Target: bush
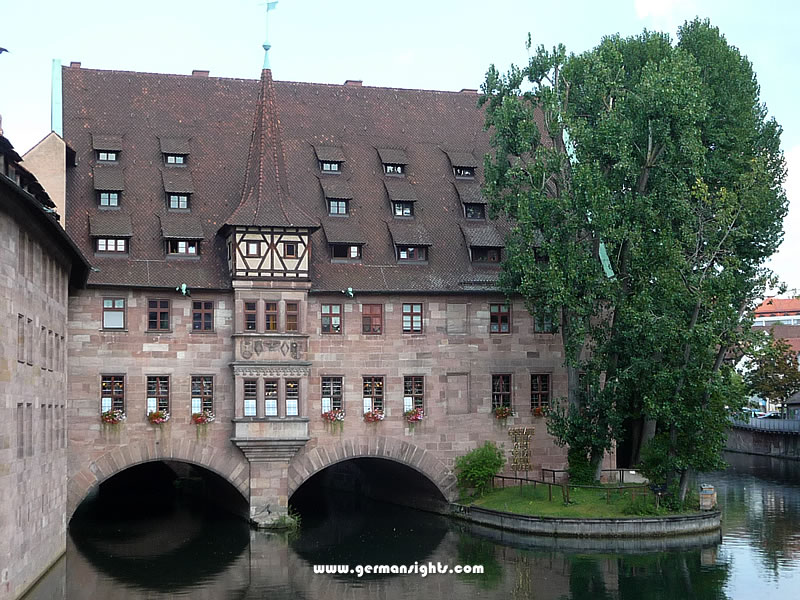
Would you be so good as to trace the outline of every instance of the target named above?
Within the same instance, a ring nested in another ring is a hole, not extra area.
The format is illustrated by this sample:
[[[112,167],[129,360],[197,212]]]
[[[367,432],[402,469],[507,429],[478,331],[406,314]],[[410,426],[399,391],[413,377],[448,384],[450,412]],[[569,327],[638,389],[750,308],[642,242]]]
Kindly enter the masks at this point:
[[[592,484],[595,480],[595,470],[584,452],[570,448],[568,451],[568,466],[567,470],[569,475],[569,482],[575,484]]]
[[[487,441],[485,444],[456,459],[455,464],[455,471],[459,486],[463,489],[474,488],[481,494],[490,486],[492,479],[502,468],[505,463],[505,459],[502,452],[494,443]]]

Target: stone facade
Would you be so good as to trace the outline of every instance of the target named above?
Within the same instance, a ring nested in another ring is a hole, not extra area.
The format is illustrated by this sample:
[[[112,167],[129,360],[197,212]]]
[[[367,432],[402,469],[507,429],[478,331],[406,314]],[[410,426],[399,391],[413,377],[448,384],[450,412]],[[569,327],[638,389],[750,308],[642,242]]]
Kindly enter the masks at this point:
[[[0,168],[0,320],[0,476],[0,595],[2,599],[19,597],[64,552],[66,524],[66,383],[67,296],[73,255],[63,249],[66,236],[59,237],[60,226],[21,185]]]

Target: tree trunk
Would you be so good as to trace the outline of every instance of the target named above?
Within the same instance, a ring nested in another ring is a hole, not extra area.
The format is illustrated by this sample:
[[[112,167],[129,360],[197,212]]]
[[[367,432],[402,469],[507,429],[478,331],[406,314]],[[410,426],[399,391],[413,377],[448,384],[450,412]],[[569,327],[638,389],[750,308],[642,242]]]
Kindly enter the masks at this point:
[[[680,477],[679,498],[680,502],[684,502],[687,494],[689,481],[691,474],[691,469],[687,468],[688,469],[683,470]]]
[[[657,420],[642,417],[641,433],[638,439],[638,445],[634,450],[635,461],[633,462],[634,466],[638,464],[641,459],[641,453],[645,446],[655,437]]]

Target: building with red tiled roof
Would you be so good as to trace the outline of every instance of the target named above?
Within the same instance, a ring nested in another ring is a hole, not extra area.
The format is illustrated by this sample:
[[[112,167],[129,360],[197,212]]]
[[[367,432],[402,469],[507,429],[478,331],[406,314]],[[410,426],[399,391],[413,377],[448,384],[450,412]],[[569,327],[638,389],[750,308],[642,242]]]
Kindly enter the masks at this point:
[[[146,454],[153,460],[165,451],[223,474],[248,500],[253,521],[265,525],[285,513],[288,497],[315,471],[348,455],[387,456],[426,475],[445,500],[454,494],[453,459],[486,440],[508,441],[506,428],[498,428],[493,409],[511,406],[517,424],[532,425],[553,397],[567,395],[561,340],[546,318],[533,319],[520,299],[507,300],[496,286],[508,222],[491,220],[481,191],[484,155],[492,150],[476,91],[450,92],[365,87],[359,82],[331,85],[274,81],[268,68],[258,80],[215,78],[201,71],[190,76],[91,70],[75,64],[63,69],[63,137],[74,156],[66,171],[66,230],[94,264],[87,287],[71,301],[70,394],[75,435],[69,468],[69,514],[95,484]],[[531,468],[563,468],[566,458],[541,425],[535,428]],[[100,412],[114,409],[127,412],[125,451],[109,445],[95,431]],[[169,440],[156,443],[146,415],[157,410],[171,413]],[[203,441],[196,444],[192,414],[213,410],[216,419]],[[346,411],[344,438],[332,436],[320,414]],[[423,409],[424,421],[410,432],[404,412]],[[379,425],[367,423],[361,415],[378,411],[386,417]]]

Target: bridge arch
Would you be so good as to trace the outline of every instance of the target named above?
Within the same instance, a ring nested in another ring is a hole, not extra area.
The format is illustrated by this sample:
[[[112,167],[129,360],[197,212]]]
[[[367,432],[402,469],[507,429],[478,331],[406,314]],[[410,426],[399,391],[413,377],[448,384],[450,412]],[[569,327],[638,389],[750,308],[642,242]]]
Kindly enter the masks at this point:
[[[386,436],[370,436],[366,437],[339,439],[328,441],[318,438],[318,444],[310,448],[308,446],[299,452],[290,462],[288,470],[288,498],[309,479],[328,467],[344,461],[360,458],[381,458],[407,466],[425,476],[438,490],[449,503],[457,498],[457,480],[451,469],[438,457],[432,452],[405,440]]]
[[[145,463],[163,460],[184,462],[204,468],[216,474],[232,485],[249,504],[250,483],[249,465],[245,458],[204,443],[183,439],[178,443],[170,445],[141,441],[133,442],[113,448],[71,475],[67,485],[67,522],[71,519],[78,506],[96,486],[113,476],[130,467]]]

